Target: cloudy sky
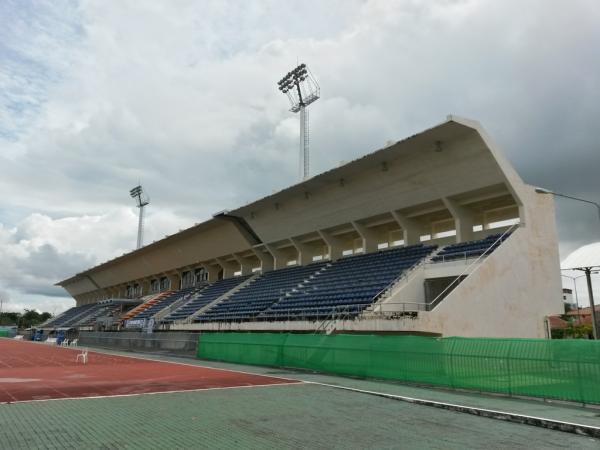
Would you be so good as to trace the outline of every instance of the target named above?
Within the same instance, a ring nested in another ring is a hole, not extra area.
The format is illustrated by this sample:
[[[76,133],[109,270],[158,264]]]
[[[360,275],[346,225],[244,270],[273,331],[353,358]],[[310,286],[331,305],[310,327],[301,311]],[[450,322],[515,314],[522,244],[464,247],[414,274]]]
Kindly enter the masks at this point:
[[[436,124],[451,113],[480,120],[528,183],[600,201],[600,141],[597,136],[600,120],[600,3],[596,1],[521,0],[511,1],[376,1],[328,0],[311,1],[71,0],[0,0],[0,297],[11,310],[29,307],[58,312],[74,304],[54,282],[133,248],[135,242],[137,213],[127,193],[139,180],[150,194],[146,242],[208,218],[215,211],[234,207],[296,181],[297,118],[289,113],[286,99],[276,90],[276,80],[299,61],[307,62],[321,85],[322,97],[311,110],[311,172],[319,172]],[[594,209],[576,202],[557,200],[561,258],[580,245],[600,240],[600,228]]]

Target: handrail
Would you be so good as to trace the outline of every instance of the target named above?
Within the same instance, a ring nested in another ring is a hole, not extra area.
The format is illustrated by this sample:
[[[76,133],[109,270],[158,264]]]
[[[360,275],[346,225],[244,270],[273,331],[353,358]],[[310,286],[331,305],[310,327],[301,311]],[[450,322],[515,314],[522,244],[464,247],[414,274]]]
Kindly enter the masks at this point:
[[[320,322],[314,331],[318,332],[331,322],[337,320],[346,319],[355,314],[354,319],[360,320],[360,316],[366,313],[366,315],[383,318],[388,317],[394,318],[397,314],[413,313],[421,311],[427,311],[428,304],[421,302],[390,302],[379,305],[383,308],[376,311],[367,311],[366,308],[374,303],[367,301],[366,303],[350,304],[335,306],[326,306],[300,309],[295,311],[282,311],[282,314],[271,317],[259,315],[251,316],[226,318],[216,321],[212,321],[200,322],[205,324],[218,323],[239,323],[269,321],[277,322],[286,321],[303,321]],[[398,305],[402,305],[402,307],[397,309],[388,309]]]
[[[404,279],[408,279],[418,268],[423,267],[427,264],[429,259],[436,254],[439,250],[439,248],[432,251],[425,257],[412,266],[403,271],[400,275],[391,282],[383,289],[374,296],[372,305],[375,306],[378,302],[382,300],[383,296],[387,292],[392,289]]]
[[[477,258],[470,264],[439,294],[430,302],[428,304],[431,311],[445,296],[444,294],[453,286],[458,284],[463,276],[468,272],[470,268],[477,264],[483,257],[487,255],[490,249],[494,247],[497,242],[503,242],[504,235],[506,235],[520,224],[513,224],[506,230]]]
[[[240,283],[232,287],[228,290],[222,293],[211,301],[201,307],[196,311],[188,316],[184,319],[176,321],[176,322],[184,324],[189,324],[194,323],[195,319],[203,312],[208,310],[219,304],[228,298],[232,296],[247,286],[252,283],[263,274],[259,272],[256,272]]]

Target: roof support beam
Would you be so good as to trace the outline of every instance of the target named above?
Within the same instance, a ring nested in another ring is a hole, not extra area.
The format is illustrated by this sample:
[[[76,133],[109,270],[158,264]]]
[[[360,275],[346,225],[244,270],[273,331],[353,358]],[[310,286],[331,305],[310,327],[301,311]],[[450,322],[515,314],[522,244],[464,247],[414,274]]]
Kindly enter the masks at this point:
[[[415,220],[406,216],[398,211],[391,211],[391,213],[394,218],[403,230],[403,235],[404,245],[413,245],[421,243],[420,236],[428,233],[428,231],[423,229],[422,225]]]
[[[296,249],[298,253],[298,259],[297,257],[298,265],[306,266],[312,262],[312,253],[310,247],[302,242],[295,238],[290,238],[290,240]]]
[[[318,230],[319,234],[328,247],[328,251],[331,261],[334,261],[341,258],[343,255],[343,243],[341,239],[335,236],[324,230]]]
[[[220,265],[223,270],[223,278],[229,278],[234,276],[234,273],[240,269],[237,264],[227,261],[222,258],[216,258],[217,263]]]
[[[264,273],[273,270],[274,266],[274,257],[265,247],[261,245],[262,246],[257,246],[252,248],[252,250],[257,257],[261,263],[261,271]]]
[[[269,252],[272,256],[274,261],[274,270],[285,268],[287,264],[287,260],[284,253],[270,244],[265,244],[265,246]]]
[[[247,275],[252,273],[253,266],[252,262],[249,258],[243,257],[237,254],[233,254],[234,259],[239,263],[241,271],[241,275]]]
[[[206,263],[202,263],[201,265],[205,270],[208,275],[208,281],[212,283],[218,280],[218,276],[220,271],[220,266],[218,265]]]
[[[443,197],[442,200],[454,218],[456,231],[456,242],[465,242],[473,239],[473,227],[475,224],[475,214],[467,208],[461,205],[457,202],[447,197]]]
[[[364,253],[369,253],[377,251],[377,235],[370,229],[364,225],[355,221],[350,222],[354,228],[361,238],[363,242],[363,247]]]

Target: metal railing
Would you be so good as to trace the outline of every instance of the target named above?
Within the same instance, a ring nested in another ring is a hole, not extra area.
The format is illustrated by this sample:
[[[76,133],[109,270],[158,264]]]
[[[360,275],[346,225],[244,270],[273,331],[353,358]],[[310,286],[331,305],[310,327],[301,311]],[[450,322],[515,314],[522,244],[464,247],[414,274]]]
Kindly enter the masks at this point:
[[[474,258],[476,258],[482,255],[482,250],[472,250],[468,251],[459,251],[448,253],[441,254],[437,255],[435,260],[430,261],[427,263],[431,265],[433,264],[449,262],[462,263],[466,264],[467,263]]]
[[[197,346],[198,337],[198,333],[162,333],[152,334],[125,332],[81,332],[79,335],[79,344],[92,347],[100,347],[134,351],[161,351],[191,354],[195,354]]]
[[[262,312],[254,315],[243,315],[220,318],[217,320],[201,320],[197,322],[203,324],[245,323],[268,322],[295,322],[299,321],[316,322],[328,322],[332,320],[361,320],[365,318],[393,318],[422,311],[429,311],[430,308],[428,304],[421,302],[387,302],[382,304],[378,304],[373,310],[367,310],[368,307],[373,306],[372,302],[365,303],[334,306],[313,307],[305,308],[298,308],[286,310],[276,313],[265,315]]]
[[[494,248],[495,245],[500,243],[505,239],[502,239],[520,224],[513,224],[506,230],[490,245],[481,249],[461,251],[459,250],[447,253],[436,254],[431,260],[426,263],[430,265],[447,262],[461,262],[466,263],[475,258],[479,259],[483,255],[490,252],[490,249]]]
[[[239,284],[233,287],[227,291],[223,293],[208,303],[199,308],[198,310],[188,316],[184,319],[173,322],[179,324],[183,323],[188,324],[194,323],[197,317],[203,313],[218,305],[232,296],[242,289],[251,284],[262,274],[257,272]]]

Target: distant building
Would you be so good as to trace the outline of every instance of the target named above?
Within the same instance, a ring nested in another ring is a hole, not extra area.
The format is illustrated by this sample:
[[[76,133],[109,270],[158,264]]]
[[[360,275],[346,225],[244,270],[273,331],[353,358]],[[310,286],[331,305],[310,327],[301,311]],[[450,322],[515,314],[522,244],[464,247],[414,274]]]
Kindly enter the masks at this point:
[[[564,288],[562,290],[562,294],[563,302],[565,306],[565,312],[578,309],[577,308],[577,306],[573,299],[573,293],[572,289]]]
[[[569,322],[565,320],[558,316],[549,316],[548,319],[550,328],[553,330],[560,329],[564,329],[568,327],[569,323]]]
[[[579,323],[587,325],[591,325],[592,323],[591,307],[586,307],[584,308],[580,308],[578,312],[576,308],[571,311],[566,314],[576,323]],[[600,314],[600,305],[596,305],[595,308],[597,317]]]

